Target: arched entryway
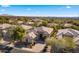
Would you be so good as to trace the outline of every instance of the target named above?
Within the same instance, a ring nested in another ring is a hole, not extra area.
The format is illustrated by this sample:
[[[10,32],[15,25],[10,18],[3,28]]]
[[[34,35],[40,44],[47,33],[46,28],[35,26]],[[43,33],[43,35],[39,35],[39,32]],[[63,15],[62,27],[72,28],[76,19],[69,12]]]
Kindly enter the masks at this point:
[[[44,43],[46,38],[47,37],[43,34],[45,33],[40,33],[42,32],[38,33],[37,38],[37,40],[35,41],[39,42]]]

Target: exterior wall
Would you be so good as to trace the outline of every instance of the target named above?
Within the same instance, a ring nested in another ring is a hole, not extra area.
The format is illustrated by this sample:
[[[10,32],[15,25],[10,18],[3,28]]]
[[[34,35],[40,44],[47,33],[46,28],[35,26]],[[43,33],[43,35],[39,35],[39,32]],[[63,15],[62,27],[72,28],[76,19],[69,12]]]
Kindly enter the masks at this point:
[[[79,38],[75,38],[74,40],[75,44],[79,46]]]
[[[3,29],[2,33],[4,39],[7,35],[6,32],[8,31],[4,30]]]
[[[62,35],[57,35],[57,39],[62,39]]]

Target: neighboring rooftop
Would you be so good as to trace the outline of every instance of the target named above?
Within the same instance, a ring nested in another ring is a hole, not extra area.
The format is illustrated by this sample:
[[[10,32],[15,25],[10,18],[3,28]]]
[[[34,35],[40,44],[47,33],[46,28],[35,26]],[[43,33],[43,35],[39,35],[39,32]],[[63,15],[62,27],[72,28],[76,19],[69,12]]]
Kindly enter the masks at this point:
[[[12,27],[10,26],[12,25],[8,24],[4,23],[6,24],[0,24],[0,29],[6,29]]]
[[[37,31],[42,32],[46,32],[47,34],[51,34],[51,33],[53,30],[53,28],[51,28],[42,26],[37,28],[36,27]]]
[[[70,34],[75,36],[79,35],[79,31],[77,30],[72,29],[68,28],[69,29],[62,29],[58,30],[57,36],[58,35],[65,34],[70,33]]]
[[[34,39],[36,37],[35,33],[31,32],[27,34],[27,38],[30,39]]]
[[[22,25],[24,24],[20,25],[26,30],[28,30],[32,28],[32,26],[26,25]]]

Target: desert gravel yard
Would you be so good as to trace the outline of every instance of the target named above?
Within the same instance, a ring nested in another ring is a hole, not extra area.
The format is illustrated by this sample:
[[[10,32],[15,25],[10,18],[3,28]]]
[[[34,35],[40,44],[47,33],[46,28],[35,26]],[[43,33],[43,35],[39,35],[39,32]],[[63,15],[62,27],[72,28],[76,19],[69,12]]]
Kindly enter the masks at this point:
[[[36,53],[42,52],[45,46],[45,44],[44,44],[36,43],[38,44],[34,44],[36,45],[31,48],[22,48],[22,50],[30,51]]]

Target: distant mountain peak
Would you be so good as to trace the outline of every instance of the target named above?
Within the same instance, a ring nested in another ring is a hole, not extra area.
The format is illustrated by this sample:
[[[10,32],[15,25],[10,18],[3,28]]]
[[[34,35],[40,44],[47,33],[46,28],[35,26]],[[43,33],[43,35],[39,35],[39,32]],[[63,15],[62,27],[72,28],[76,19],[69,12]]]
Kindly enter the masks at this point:
[[[14,15],[5,14],[1,14],[0,16],[12,16]]]

